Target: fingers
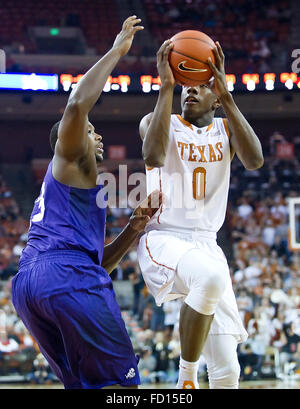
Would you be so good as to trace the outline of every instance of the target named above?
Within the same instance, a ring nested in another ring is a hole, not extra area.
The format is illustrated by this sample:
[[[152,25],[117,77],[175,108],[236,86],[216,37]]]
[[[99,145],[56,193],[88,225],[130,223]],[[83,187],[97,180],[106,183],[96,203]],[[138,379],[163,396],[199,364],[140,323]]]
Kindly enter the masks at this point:
[[[144,199],[135,210],[134,213],[135,215],[139,214],[140,215],[152,217],[155,214],[162,204],[162,198],[163,198],[162,194],[159,190],[155,190]]]
[[[131,222],[130,224],[132,228],[138,232],[142,232],[145,228],[150,219],[150,217],[148,216],[139,216],[135,215],[131,220]]]
[[[148,195],[147,199],[147,208],[149,209],[150,213],[152,213],[154,214],[161,205],[162,201],[162,194],[159,190],[155,190],[150,194]],[[155,210],[154,212],[152,211]]]
[[[212,51],[213,51],[215,58],[216,64],[215,64],[218,69],[221,70],[224,68],[224,64],[225,58],[224,54],[219,42],[215,42],[216,46],[214,47]]]
[[[138,206],[134,211],[130,219],[130,224],[132,228],[138,231],[143,231],[146,225],[161,206],[162,202],[163,195],[159,190],[155,190],[144,199]]]
[[[214,75],[214,76],[218,74],[219,72],[216,66],[212,61],[211,57],[208,58],[208,63]]]
[[[160,47],[157,53],[158,56],[158,54],[162,54],[162,53],[167,46],[171,41],[172,40],[168,40],[164,41],[162,45]]]
[[[167,60],[170,52],[174,45],[170,39],[168,39],[163,43],[157,53],[157,58],[159,62]]]
[[[135,222],[138,223],[142,223],[144,225],[150,220],[150,216],[146,215],[135,215],[134,218]]]
[[[221,65],[221,59],[219,55],[218,50],[219,49],[215,48],[211,51],[213,51],[215,58],[215,66],[220,69]]]
[[[138,22],[137,20],[141,21],[142,20],[138,19],[136,15],[131,15],[133,16],[129,16],[125,21],[124,20],[123,27],[126,28],[131,25],[132,26]]]
[[[125,30],[133,30],[134,33],[138,31],[142,30],[145,28],[142,26],[134,26],[137,24],[141,22],[142,20],[135,15],[129,17],[124,21],[122,29]]]
[[[142,26],[137,26],[133,27],[133,32],[135,35],[136,32],[144,30],[144,27]]]
[[[223,60],[224,63],[225,57],[225,56],[223,52],[222,48],[219,42],[217,40],[216,44],[220,55],[222,60]]]

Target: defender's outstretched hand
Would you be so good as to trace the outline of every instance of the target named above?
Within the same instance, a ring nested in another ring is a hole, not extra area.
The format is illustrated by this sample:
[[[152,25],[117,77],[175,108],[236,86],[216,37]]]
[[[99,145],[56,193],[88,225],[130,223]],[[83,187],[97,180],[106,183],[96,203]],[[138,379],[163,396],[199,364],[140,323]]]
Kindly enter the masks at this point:
[[[221,98],[229,93],[227,86],[225,71],[225,57],[222,49],[219,43],[220,42],[216,42],[216,46],[213,50],[215,57],[215,65],[212,61],[210,57],[208,59],[208,63],[214,75],[214,79],[211,83],[211,89],[217,96]]]
[[[142,21],[135,15],[129,17],[124,21],[121,32],[118,34],[115,40],[113,45],[113,49],[117,49],[120,53],[121,56],[125,56],[131,47],[134,37],[135,33],[144,29],[144,27],[136,24],[140,23]]]
[[[146,225],[151,218],[158,210],[162,204],[162,193],[157,190],[155,190],[143,200],[135,210],[130,218],[129,223],[131,227],[135,230],[139,232],[143,231]]]

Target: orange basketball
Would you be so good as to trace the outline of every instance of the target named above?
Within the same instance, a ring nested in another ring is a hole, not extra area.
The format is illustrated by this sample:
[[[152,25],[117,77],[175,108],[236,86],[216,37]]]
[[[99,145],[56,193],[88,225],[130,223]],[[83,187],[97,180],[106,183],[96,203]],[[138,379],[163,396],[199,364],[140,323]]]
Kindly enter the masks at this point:
[[[211,57],[213,63],[215,63],[215,58],[212,50],[215,46],[214,41],[204,33],[196,30],[185,30],[174,35],[171,39],[174,44],[174,46],[169,55],[169,62],[174,76],[177,83],[181,85],[191,86],[200,85],[208,82],[213,74],[208,64],[208,57]]]

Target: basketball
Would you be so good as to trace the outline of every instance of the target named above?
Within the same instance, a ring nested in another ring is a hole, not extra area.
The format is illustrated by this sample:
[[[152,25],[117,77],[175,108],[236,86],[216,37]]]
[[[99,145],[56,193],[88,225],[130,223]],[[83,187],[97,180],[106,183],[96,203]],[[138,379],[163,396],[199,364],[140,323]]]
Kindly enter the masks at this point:
[[[211,57],[213,63],[215,63],[215,59],[213,51],[212,51],[215,46],[214,41],[209,36],[202,32],[194,30],[186,30],[178,33],[171,38],[171,41],[175,44],[169,55],[169,62],[176,81],[179,85],[194,86],[204,84],[209,81],[213,74],[207,62],[208,58]]]

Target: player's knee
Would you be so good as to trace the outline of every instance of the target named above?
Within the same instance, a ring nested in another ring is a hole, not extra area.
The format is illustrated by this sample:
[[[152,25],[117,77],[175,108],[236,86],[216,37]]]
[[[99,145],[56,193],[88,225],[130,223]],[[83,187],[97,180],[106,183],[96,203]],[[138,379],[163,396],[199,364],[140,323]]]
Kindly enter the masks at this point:
[[[210,372],[209,373],[209,383],[211,389],[236,389],[238,388],[240,373],[240,367],[237,359],[227,363],[226,365],[222,365],[222,367]]]
[[[223,261],[209,257],[205,252],[201,252],[197,249],[193,249],[184,256],[178,265],[178,274],[188,289],[188,294],[185,301],[189,306],[198,312],[207,315],[214,314],[218,304],[224,292],[228,278],[228,271],[227,271]]]
[[[217,304],[221,298],[225,289],[226,285],[226,277],[223,270],[219,271],[220,270],[213,270],[204,272],[205,273],[198,276],[198,280],[196,278],[192,286],[192,287],[205,297],[208,300]]]
[[[199,275],[191,284],[191,288],[189,293],[185,301],[189,306],[198,312],[206,315],[210,315],[214,314],[218,304],[220,300],[225,289],[226,283],[225,277],[220,274],[216,273],[213,273],[205,275]]]
[[[222,271],[220,272],[216,271],[212,271],[207,274],[207,277],[203,281],[203,285],[202,287],[207,294],[211,297],[217,299],[221,298],[222,295],[225,289],[226,283],[226,278]],[[201,285],[200,282],[199,285]]]
[[[226,285],[227,279],[227,272],[225,268],[223,263],[218,260],[210,259],[206,259],[202,253],[200,257],[197,253],[192,255],[196,256],[194,262],[195,267],[191,276],[191,284],[190,288],[196,287],[200,290],[205,292],[216,298],[220,297],[223,293]]]

